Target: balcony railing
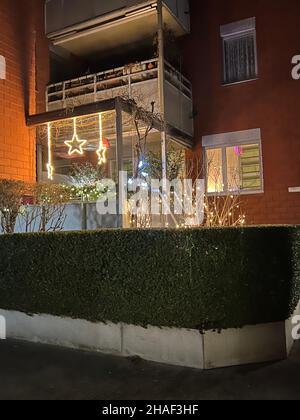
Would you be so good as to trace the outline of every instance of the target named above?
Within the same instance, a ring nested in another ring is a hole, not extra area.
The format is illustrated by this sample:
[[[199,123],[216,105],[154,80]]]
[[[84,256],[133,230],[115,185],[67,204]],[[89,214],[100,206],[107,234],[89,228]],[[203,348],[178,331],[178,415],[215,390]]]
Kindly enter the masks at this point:
[[[128,65],[121,67],[65,81],[47,86],[47,106],[48,110],[58,109],[76,105],[82,104],[82,100],[86,99],[83,103],[98,101],[102,92],[123,90],[123,95],[117,94],[120,96],[132,97],[133,86],[148,81],[158,79],[158,59],[153,59],[144,62]],[[167,62],[165,64],[165,80],[167,81],[190,99],[192,98],[192,87],[190,82],[179,72]]]
[[[46,96],[47,110],[52,111],[67,108],[73,108],[81,105],[88,104],[118,97],[122,97],[126,99],[135,99],[138,104],[149,111],[153,102],[155,105],[154,111],[159,113],[158,59],[152,59],[150,60],[128,65],[121,67],[65,81],[48,86]],[[192,85],[184,76],[166,61],[165,66],[165,116],[166,122],[190,136],[193,136],[192,103]]]

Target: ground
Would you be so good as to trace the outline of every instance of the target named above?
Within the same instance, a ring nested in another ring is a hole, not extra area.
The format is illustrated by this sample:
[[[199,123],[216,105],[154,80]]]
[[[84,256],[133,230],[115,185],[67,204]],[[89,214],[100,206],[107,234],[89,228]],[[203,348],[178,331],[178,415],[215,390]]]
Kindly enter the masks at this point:
[[[214,399],[293,399],[300,400],[300,341],[296,344],[289,360],[273,363],[230,368],[203,372],[192,369],[174,367],[151,363],[137,359],[128,359],[106,355],[72,350],[37,344],[26,343],[18,341],[9,340],[0,342],[0,399],[68,399],[104,400],[155,399],[165,400],[174,399],[193,399],[197,400]]]

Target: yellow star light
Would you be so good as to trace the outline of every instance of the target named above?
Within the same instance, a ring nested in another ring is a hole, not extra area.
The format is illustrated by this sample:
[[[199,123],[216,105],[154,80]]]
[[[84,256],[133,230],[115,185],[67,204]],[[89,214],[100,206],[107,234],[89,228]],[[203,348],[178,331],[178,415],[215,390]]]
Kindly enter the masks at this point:
[[[102,119],[102,115],[100,112],[99,117],[99,133],[100,137],[99,146],[98,150],[96,152],[98,156],[98,164],[101,165],[107,162],[106,156],[107,148],[104,146],[103,141],[103,128]]]
[[[76,154],[83,155],[84,151],[83,150],[83,146],[88,142],[85,140],[80,140],[77,134],[76,119],[74,119],[74,134],[72,140],[64,142],[67,147],[68,145],[69,150],[68,152],[69,156],[73,156],[71,155]]]
[[[74,135],[72,140],[70,141],[65,141],[65,144],[69,147],[69,151],[68,153],[70,156],[76,153],[82,155],[83,155],[84,151],[83,150],[83,146],[88,142],[85,140],[80,140],[77,135]]]
[[[48,179],[51,180],[53,180],[54,169],[52,165],[48,163],[47,166]]]
[[[106,154],[107,150],[104,146],[103,143],[101,144],[99,144],[99,148],[96,153],[97,153],[98,157],[98,164],[101,165],[105,163],[106,163]]]

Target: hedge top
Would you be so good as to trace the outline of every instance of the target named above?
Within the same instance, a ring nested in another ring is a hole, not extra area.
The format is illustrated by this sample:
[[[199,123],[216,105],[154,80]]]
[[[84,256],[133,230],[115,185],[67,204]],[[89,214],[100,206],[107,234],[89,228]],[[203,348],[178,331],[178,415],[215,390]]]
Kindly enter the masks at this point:
[[[131,324],[206,329],[218,329],[240,327],[253,324],[282,321],[292,314],[300,298],[300,227],[295,226],[263,227],[177,230],[106,230],[93,232],[11,235],[0,235],[0,308],[31,313],[41,313],[100,321],[122,322]]]

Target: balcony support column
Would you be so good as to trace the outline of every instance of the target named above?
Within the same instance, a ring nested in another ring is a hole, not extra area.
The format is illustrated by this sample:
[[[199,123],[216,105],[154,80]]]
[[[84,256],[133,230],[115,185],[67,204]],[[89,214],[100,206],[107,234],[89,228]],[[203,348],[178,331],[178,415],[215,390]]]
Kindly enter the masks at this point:
[[[117,192],[116,190],[117,196],[117,227],[122,228],[124,223],[123,204],[123,198],[124,200],[123,194],[120,194],[120,186],[122,183],[121,175],[123,171],[123,137],[122,110],[122,106],[119,100],[117,98],[116,103],[116,148],[117,170]]]
[[[162,0],[158,0],[157,4],[158,26],[158,78],[159,92],[160,112],[164,123],[163,125],[163,129],[161,133],[161,141],[162,163],[162,177],[164,181],[167,179],[167,155],[166,144],[167,142],[165,114],[165,62],[164,39],[164,33],[163,10],[163,4]],[[165,184],[167,183],[163,182],[164,190],[167,188]]]

